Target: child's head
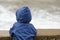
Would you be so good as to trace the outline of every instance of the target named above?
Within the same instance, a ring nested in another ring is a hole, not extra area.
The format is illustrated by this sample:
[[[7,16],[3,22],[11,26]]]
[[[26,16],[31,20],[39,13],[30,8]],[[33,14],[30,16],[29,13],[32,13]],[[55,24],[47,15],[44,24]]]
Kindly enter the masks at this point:
[[[31,14],[30,9],[26,6],[25,6],[21,8],[16,11],[16,18],[18,22],[25,23],[29,23],[30,22],[32,18],[31,19]]]

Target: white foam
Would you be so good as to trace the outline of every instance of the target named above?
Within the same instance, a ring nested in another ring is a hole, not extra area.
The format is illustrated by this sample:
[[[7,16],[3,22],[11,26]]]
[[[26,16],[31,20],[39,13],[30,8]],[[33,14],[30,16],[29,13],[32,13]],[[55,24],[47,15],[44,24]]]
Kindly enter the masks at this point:
[[[34,24],[35,28],[38,29],[60,29],[60,16],[56,15],[58,16],[50,14],[47,10],[41,9],[37,8],[39,9],[33,8],[31,10],[32,14],[32,18],[33,16],[31,23]],[[0,5],[0,14],[1,12],[0,17],[0,30],[8,30],[12,27],[13,23],[16,21],[15,18],[16,20],[14,12],[12,12],[5,8],[4,6]]]
[[[1,5],[0,4],[0,9],[1,7],[0,12],[1,12],[0,17],[0,30],[7,30],[11,28],[9,27],[11,27],[13,22],[15,21],[15,17],[14,13],[9,11],[6,9]]]
[[[38,29],[60,29],[60,17],[58,16],[50,14],[49,12],[47,12],[46,10],[39,9],[37,10],[35,9],[32,13],[35,13],[36,17],[34,17],[34,15],[33,15],[33,20],[30,22],[33,23],[35,27]],[[36,10],[36,11],[35,10]],[[35,12],[34,11],[35,11]]]

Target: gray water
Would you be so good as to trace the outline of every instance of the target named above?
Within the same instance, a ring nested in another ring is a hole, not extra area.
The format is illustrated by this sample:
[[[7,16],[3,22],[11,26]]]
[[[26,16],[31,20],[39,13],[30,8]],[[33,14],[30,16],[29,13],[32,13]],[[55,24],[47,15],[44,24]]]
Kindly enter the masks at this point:
[[[25,0],[18,0],[20,1],[16,0],[7,0],[3,1],[5,0],[0,0],[0,30],[9,30],[12,26],[15,21],[16,21],[15,17],[15,13],[17,9],[25,5],[29,7],[31,11],[32,15],[32,19],[31,23],[34,24],[35,28],[38,29],[60,29],[60,4],[59,6],[60,0],[29,0],[31,1]]]

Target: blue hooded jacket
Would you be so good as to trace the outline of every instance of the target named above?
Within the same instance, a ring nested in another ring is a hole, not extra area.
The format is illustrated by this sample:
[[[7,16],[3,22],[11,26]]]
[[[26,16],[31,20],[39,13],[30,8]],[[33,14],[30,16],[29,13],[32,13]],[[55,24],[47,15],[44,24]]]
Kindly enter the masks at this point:
[[[25,6],[21,8],[16,11],[16,16],[17,22],[13,24],[13,26],[10,30],[9,32],[11,37],[13,36],[13,40],[33,40],[33,39],[36,35],[36,30],[32,24],[30,22],[32,18],[31,15],[30,9],[26,6]]]

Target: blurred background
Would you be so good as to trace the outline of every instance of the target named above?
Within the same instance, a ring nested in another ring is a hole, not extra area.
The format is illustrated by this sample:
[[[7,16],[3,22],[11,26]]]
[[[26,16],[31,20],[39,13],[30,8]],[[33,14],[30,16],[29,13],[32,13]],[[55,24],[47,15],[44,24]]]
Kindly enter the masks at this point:
[[[37,29],[60,29],[60,0],[0,0],[0,30],[9,30],[12,26],[14,22],[16,22],[15,14],[17,9],[18,9],[23,6],[28,6],[30,8],[32,16],[32,21],[31,22],[35,27]]]

